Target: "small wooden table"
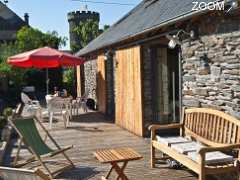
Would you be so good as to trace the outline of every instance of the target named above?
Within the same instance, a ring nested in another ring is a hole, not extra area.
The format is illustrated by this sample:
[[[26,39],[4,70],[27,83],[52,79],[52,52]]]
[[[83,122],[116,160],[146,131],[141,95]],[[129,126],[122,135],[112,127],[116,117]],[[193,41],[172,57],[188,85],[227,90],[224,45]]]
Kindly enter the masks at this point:
[[[142,158],[142,156],[130,148],[115,148],[117,149],[112,149],[98,150],[94,153],[95,157],[102,163],[110,163],[112,167],[111,168],[105,177],[102,177],[102,180],[107,180],[111,174],[111,173],[113,170],[114,169],[118,175],[117,180],[121,179],[124,180],[128,180],[127,176],[124,174],[124,170],[126,167],[129,161],[131,161],[138,160]],[[119,163],[123,162],[123,166],[121,167],[117,164]]]

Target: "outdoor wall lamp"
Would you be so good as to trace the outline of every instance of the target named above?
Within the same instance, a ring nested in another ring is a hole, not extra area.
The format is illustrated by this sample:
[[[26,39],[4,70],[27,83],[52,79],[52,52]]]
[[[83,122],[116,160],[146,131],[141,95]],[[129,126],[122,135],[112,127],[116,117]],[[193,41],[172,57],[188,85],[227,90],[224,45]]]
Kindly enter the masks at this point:
[[[174,35],[173,36],[167,35],[166,37],[170,40],[168,44],[168,45],[170,49],[174,49],[177,45],[181,45],[181,41],[180,41],[178,36]]]
[[[187,32],[183,30],[180,30],[176,33],[178,34],[172,35],[167,34],[166,36],[168,40],[169,38],[169,42],[168,45],[170,49],[174,49],[177,45],[181,45],[182,43],[180,39],[180,36],[181,34],[189,36],[192,40],[193,39],[197,36],[196,35],[194,30],[192,30],[189,32]]]
[[[112,58],[114,53],[110,50],[106,51],[108,52],[105,52],[104,56],[104,60],[107,61],[107,60]]]
[[[227,11],[227,12],[231,12],[230,11],[238,8],[239,6],[239,0],[225,0],[225,1],[227,8],[226,7]]]

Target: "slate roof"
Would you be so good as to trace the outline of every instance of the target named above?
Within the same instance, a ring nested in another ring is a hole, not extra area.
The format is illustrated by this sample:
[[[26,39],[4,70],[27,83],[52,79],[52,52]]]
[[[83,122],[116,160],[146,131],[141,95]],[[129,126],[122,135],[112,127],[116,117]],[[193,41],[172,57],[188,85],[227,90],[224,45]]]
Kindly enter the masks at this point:
[[[103,48],[133,37],[146,31],[154,29],[171,21],[175,20],[179,20],[187,16],[191,16],[199,12],[195,11],[192,11],[193,5],[194,7],[193,1],[206,2],[206,3],[215,1],[217,0],[144,0],[127,14],[112,26],[105,32],[91,42],[84,48],[79,51],[76,55],[79,56],[83,56],[97,50],[103,49]]]
[[[25,21],[22,19],[10,9],[4,4],[1,1],[0,3],[0,40],[10,40],[15,39],[16,33],[22,26],[26,25]]]

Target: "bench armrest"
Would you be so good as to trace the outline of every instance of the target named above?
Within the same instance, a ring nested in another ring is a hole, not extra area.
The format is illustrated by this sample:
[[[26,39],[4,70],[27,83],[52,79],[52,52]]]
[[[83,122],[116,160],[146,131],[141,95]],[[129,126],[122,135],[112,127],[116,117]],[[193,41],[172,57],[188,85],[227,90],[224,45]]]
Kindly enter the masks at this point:
[[[203,155],[208,152],[219,151],[226,151],[236,149],[240,149],[240,144],[233,144],[231,145],[226,145],[218,147],[204,147],[199,150],[199,154]]]
[[[167,129],[175,129],[182,128],[183,124],[178,123],[174,123],[174,124],[158,125],[151,125],[150,124],[149,129],[151,132],[151,139],[154,140],[156,135],[155,132],[156,130]]]

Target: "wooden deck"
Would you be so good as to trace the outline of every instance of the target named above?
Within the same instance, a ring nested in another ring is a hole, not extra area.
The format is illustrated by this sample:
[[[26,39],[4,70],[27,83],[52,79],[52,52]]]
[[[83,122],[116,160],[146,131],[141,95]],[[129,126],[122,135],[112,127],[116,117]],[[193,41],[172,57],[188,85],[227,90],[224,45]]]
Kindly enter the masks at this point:
[[[58,179],[64,179],[85,180],[83,179],[97,180],[109,170],[110,166],[106,164],[101,164],[94,158],[93,153],[95,150],[103,148],[126,147],[130,147],[140,153],[144,158],[141,160],[130,162],[125,171],[130,180],[176,180],[180,179],[189,180],[196,180],[197,176],[185,169],[179,170],[169,169],[163,164],[154,169],[150,169],[150,150],[149,139],[145,139],[136,136],[118,127],[99,113],[88,113],[74,118],[68,129],[63,129],[63,123],[61,120],[53,124],[53,128],[50,132],[52,135],[61,146],[65,146],[73,144],[74,148],[67,153],[74,162],[76,166],[76,169],[61,174]],[[27,151],[23,151],[22,155],[26,156]],[[59,157],[58,161],[62,161],[62,157]],[[15,149],[12,154],[14,156]]]

